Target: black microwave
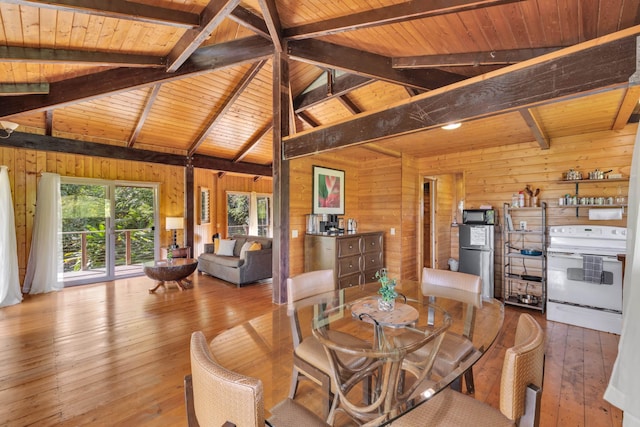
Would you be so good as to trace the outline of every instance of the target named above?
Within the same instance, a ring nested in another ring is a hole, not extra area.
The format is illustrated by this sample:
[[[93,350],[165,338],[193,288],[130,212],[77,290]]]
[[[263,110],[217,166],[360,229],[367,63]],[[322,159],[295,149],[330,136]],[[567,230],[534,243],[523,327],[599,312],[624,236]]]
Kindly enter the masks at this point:
[[[491,209],[471,209],[467,210],[463,210],[463,224],[476,224],[491,225],[495,225],[495,210]]]

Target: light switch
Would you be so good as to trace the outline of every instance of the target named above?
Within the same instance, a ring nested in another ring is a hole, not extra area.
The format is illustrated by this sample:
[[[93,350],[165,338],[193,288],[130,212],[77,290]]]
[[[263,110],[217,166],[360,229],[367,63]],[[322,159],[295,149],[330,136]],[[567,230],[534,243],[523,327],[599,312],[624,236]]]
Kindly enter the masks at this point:
[[[298,230],[292,230],[292,238],[298,238]]]
[[[390,234],[393,235],[397,234],[396,233],[396,229],[395,228],[391,228],[390,230]]]

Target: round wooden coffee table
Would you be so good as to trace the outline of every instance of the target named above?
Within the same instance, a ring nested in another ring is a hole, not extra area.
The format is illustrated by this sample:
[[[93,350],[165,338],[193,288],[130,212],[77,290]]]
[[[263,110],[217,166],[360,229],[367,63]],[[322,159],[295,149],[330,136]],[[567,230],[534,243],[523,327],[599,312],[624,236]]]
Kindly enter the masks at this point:
[[[164,286],[165,282],[175,281],[180,290],[186,289],[192,287],[192,283],[186,278],[196,270],[198,263],[197,259],[189,258],[178,258],[170,260],[157,260],[145,262],[143,268],[144,273],[150,278],[158,281],[157,285],[153,288],[148,289],[150,293],[155,292],[160,286]]]

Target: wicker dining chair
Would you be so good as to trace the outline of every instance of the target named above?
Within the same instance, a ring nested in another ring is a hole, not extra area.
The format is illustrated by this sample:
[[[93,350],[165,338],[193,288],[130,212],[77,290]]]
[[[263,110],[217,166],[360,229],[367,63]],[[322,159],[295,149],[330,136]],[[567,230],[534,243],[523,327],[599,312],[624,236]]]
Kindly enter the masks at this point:
[[[544,333],[541,327],[530,314],[522,313],[518,320],[514,346],[506,350],[502,371],[500,387],[500,411],[493,407],[472,397],[447,388],[426,402],[394,421],[391,425],[395,427],[426,425],[449,427],[464,427],[539,426],[540,405],[544,368]]]
[[[308,328],[301,327],[297,311],[304,303],[299,302],[329,292],[335,291],[335,282],[333,269],[310,271],[287,279],[287,295],[294,350],[293,357],[293,369],[289,395],[290,399],[294,399],[300,378],[306,378],[321,386],[323,398],[322,414],[326,418],[329,414],[331,404],[336,385],[332,378],[331,369],[327,355],[323,347],[310,332],[310,324]],[[360,340],[354,337],[347,337],[347,339],[366,345]],[[356,359],[345,362],[348,363],[357,363]]]
[[[191,373],[185,377],[185,400],[187,408],[188,427],[230,427],[234,426],[245,427],[272,425],[280,427],[314,426],[327,427],[326,423],[312,412],[290,399],[286,399],[275,406],[271,411],[272,415],[265,424],[263,385],[260,379],[245,376],[222,367],[210,352],[209,347],[204,335],[200,330],[192,333],[190,345]]]
[[[482,306],[482,281],[479,276],[458,272],[428,268],[424,268],[421,287],[422,294],[431,298],[439,297],[450,298],[463,302],[465,311],[464,316],[465,320],[464,329],[460,335],[450,331],[446,333],[435,363],[432,371],[442,377],[458,367],[462,361],[470,355],[474,350],[472,341],[475,318],[475,309]],[[472,368],[469,368],[463,375],[465,380],[467,393],[474,394],[474,384]],[[451,386],[461,392],[461,379],[459,377]]]

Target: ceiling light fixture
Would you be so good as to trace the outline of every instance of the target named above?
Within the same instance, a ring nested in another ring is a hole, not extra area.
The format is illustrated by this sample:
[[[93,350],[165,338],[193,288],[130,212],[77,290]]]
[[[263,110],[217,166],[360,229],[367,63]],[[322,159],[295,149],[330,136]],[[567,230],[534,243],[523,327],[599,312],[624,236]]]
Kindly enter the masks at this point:
[[[0,138],[4,139],[8,138],[15,129],[18,128],[19,124],[7,121],[0,121],[0,128],[7,134],[4,136],[0,134]]]
[[[458,128],[462,125],[461,124],[460,122],[454,122],[456,123],[451,123],[441,127],[443,128],[441,129],[449,130],[453,130]]]

